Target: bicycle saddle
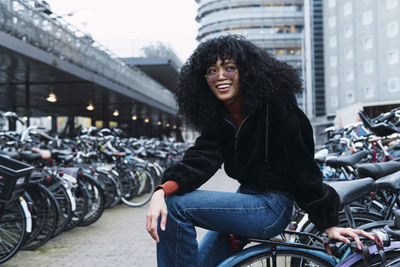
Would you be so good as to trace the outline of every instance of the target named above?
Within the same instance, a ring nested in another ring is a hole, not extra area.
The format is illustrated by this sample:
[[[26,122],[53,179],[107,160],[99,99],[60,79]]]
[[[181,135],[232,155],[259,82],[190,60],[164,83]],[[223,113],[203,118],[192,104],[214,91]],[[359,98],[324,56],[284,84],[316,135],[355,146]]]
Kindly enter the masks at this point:
[[[338,156],[334,155],[328,155],[325,160],[325,164],[328,166],[335,168],[337,167],[336,163],[338,158]]]
[[[375,182],[372,178],[365,178],[356,180],[348,181],[341,181],[327,182],[323,182],[335,189],[338,194],[340,198],[340,205],[342,209],[344,205],[349,204],[354,201],[359,199],[361,196],[371,192],[374,188]]]
[[[385,190],[386,189],[392,189],[399,190],[400,188],[400,171],[398,171],[396,172],[381,178],[375,181],[376,188],[379,189]]]
[[[343,155],[338,158],[336,164],[339,167],[349,166],[353,166],[359,162],[359,161],[368,156],[369,152],[364,150],[348,155]]]
[[[41,160],[42,158],[40,154],[29,152],[31,151],[24,151],[20,152],[20,155],[23,160],[30,163],[34,162],[38,160]]]
[[[6,151],[0,150],[0,154],[3,155],[7,156],[11,158],[15,159],[19,158],[19,153],[17,152]]]
[[[392,161],[388,161],[390,162],[374,163],[365,163],[358,165],[357,172],[358,170],[359,177],[371,177],[375,179],[381,178],[382,177],[393,173],[400,170],[400,162]]]

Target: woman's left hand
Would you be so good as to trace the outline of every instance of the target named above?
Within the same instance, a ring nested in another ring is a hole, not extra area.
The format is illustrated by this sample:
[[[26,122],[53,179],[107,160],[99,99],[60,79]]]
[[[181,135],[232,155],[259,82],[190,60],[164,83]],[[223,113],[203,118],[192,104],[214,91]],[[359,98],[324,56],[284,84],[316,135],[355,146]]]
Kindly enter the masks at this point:
[[[371,234],[359,229],[347,228],[332,226],[332,227],[325,229],[325,231],[330,239],[335,239],[342,242],[349,244],[350,240],[345,237],[350,237],[354,239],[356,241],[358,249],[362,249],[363,245],[360,240],[358,236],[358,235],[362,235],[372,240],[374,240],[374,236]]]

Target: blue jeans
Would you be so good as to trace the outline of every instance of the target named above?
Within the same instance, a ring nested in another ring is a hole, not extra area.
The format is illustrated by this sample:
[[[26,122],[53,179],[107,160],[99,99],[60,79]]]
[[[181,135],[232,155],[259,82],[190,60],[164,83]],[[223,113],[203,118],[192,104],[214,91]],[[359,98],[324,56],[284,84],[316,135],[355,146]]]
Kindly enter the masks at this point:
[[[210,266],[215,266],[229,256],[235,253],[230,247],[229,234],[244,237],[267,239],[275,236],[284,230],[290,221],[294,199],[289,194],[278,191],[258,192],[241,186],[237,193],[210,191],[199,190],[179,196],[175,195],[166,198],[168,213],[165,232],[158,229],[160,241],[157,245],[157,256],[158,266],[170,267],[175,266],[199,266],[203,267]],[[196,237],[195,225],[209,230],[198,246]]]

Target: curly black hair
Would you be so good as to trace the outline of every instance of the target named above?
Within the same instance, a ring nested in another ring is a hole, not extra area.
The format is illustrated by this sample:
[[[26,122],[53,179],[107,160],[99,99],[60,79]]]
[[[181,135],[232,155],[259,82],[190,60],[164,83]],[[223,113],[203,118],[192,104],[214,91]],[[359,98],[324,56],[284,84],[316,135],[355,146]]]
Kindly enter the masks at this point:
[[[241,36],[235,35],[227,35],[212,39],[201,43],[182,67],[177,84],[175,96],[179,108],[179,112],[190,125],[200,131],[207,129],[215,129],[221,115],[222,102],[218,100],[209,88],[204,76],[208,67],[216,63],[219,57],[222,61],[229,59],[235,60],[239,73],[239,85],[242,97],[242,104],[240,112],[244,115],[249,112],[255,109],[259,109],[265,102],[267,97],[275,95],[281,95],[287,97],[292,103],[296,104],[295,94],[303,92],[302,81],[297,71],[287,63],[279,61],[269,54],[263,49],[255,45]]]

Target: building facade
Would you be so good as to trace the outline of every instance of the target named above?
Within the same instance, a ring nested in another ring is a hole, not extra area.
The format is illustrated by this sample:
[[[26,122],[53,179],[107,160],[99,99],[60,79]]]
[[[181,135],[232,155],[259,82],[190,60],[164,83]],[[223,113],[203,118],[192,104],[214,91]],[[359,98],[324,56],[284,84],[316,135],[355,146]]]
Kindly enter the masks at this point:
[[[340,126],[357,120],[357,111],[363,108],[371,117],[386,111],[392,107],[400,104],[400,58],[399,54],[400,42],[399,21],[400,5],[398,0],[325,0],[324,4],[324,27],[326,108],[327,114],[336,115]]]

